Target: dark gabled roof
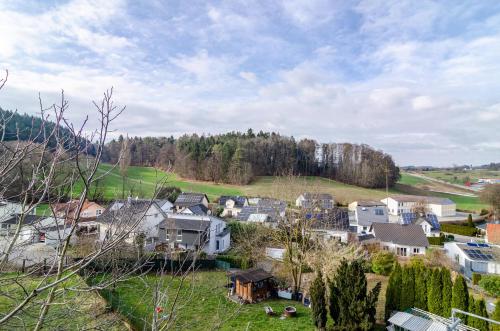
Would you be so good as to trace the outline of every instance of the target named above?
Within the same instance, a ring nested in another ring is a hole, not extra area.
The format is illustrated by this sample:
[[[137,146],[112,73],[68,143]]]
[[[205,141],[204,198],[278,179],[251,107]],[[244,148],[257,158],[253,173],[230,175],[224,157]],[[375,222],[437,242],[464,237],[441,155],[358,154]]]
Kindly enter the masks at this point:
[[[306,215],[306,218],[309,218],[311,221],[310,228],[317,230],[326,230],[345,231],[349,231],[349,220],[348,211],[344,209],[340,208],[336,208],[320,213],[316,213],[313,215]]]
[[[404,225],[393,223],[373,223],[372,226],[374,233],[376,239],[382,242],[389,242],[400,245],[423,247],[428,247],[428,241],[426,236],[421,226],[414,224],[410,224]]]
[[[333,196],[331,194],[325,193],[314,193],[306,192],[301,195],[305,198],[303,199],[314,200],[333,200]]]
[[[197,215],[207,215],[209,210],[205,205],[201,204],[190,206],[185,208],[188,209],[194,214]]]
[[[231,200],[235,201],[235,206],[238,207],[243,207],[247,199],[245,196],[221,196],[219,199],[219,205],[223,207],[226,204],[227,200],[231,199]]]
[[[233,274],[237,280],[244,284],[252,282],[257,282],[268,279],[273,278],[273,276],[269,273],[260,268],[252,268],[254,269],[250,269],[242,271],[238,271],[234,273]]]
[[[263,208],[272,208],[280,213],[285,212],[287,205],[285,201],[274,199],[267,198],[263,198],[258,201],[257,206]]]
[[[186,207],[203,203],[203,199],[206,198],[208,202],[208,198],[205,194],[201,193],[188,193],[182,192],[177,198],[174,204],[175,206],[182,207]]]
[[[159,213],[162,213],[163,216],[167,216],[157,204],[156,202],[150,200],[130,199],[128,200],[119,200],[115,201],[107,207],[105,211],[96,219],[97,222],[106,223],[117,223],[122,225],[133,224],[139,221],[146,216],[147,216],[146,212],[151,206],[155,206]],[[118,209],[114,209],[114,205],[121,204]]]
[[[193,231],[202,232],[206,231],[210,224],[210,218],[206,217],[207,218],[199,217],[194,218],[180,217],[176,217],[175,215],[171,215],[164,220],[159,225],[161,229],[180,229],[188,231]]]
[[[435,214],[428,214],[424,216],[426,217],[420,217],[413,223],[421,226],[423,222],[426,222],[430,224],[433,231],[439,231],[440,229],[440,224]]]
[[[30,225],[34,224],[47,217],[32,215],[24,215],[23,225]],[[5,224],[11,224],[9,225],[17,224],[20,220],[21,215],[19,214],[14,214],[16,215],[12,215],[7,219],[0,223]]]

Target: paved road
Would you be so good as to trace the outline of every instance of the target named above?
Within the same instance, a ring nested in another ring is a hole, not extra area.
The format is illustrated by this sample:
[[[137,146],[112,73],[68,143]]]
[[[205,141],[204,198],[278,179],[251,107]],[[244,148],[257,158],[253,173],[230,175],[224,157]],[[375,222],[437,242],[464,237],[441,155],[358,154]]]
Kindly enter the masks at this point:
[[[469,191],[472,193],[467,193],[447,192],[443,192],[441,193],[446,193],[464,196],[475,197],[477,197],[477,191],[469,187],[462,185],[455,184],[451,183],[424,175],[419,173],[411,172],[408,173],[416,177],[446,185],[457,188],[463,190]]]

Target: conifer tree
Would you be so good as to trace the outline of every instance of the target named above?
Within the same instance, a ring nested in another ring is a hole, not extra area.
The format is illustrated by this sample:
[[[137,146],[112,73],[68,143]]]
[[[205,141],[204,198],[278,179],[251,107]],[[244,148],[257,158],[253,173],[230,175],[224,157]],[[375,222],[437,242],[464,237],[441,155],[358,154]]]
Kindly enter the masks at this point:
[[[469,295],[468,302],[468,307],[467,311],[471,313],[476,314],[476,303],[473,296],[471,295]],[[474,317],[470,316],[467,316],[467,325],[472,327],[476,328],[477,322],[478,324],[478,319]]]
[[[386,291],[385,317],[387,321],[390,316],[391,312],[399,309],[399,306],[401,294],[401,266],[396,262],[391,273]]]
[[[413,268],[409,266],[404,266],[402,274],[402,289],[401,293],[402,293],[400,300],[401,300],[400,305],[400,310],[405,310],[408,308],[414,308],[415,290],[415,281]]]
[[[484,317],[488,317],[488,315],[485,302],[483,298],[479,299],[481,300],[476,300],[475,305],[475,314]],[[488,331],[489,329],[489,324],[487,321],[480,319],[476,318],[475,327],[481,331]]]
[[[362,262],[357,260],[350,263],[343,259],[335,277],[330,282],[330,314],[335,324],[335,328],[341,330],[372,330],[375,316],[375,307],[380,289],[380,283],[370,292],[367,291],[367,281],[364,272]]]
[[[491,319],[495,320],[500,322],[500,300],[499,298],[496,302],[495,309],[493,314],[491,317]],[[491,327],[491,331],[500,331],[500,325],[494,324],[492,322]]]
[[[451,309],[452,289],[453,285],[452,283],[450,271],[446,268],[442,268],[441,270],[442,284],[442,316],[449,318],[451,315]]]
[[[326,302],[326,288],[323,279],[321,271],[318,271],[317,275],[312,283],[310,288],[311,304],[313,319],[315,325],[318,330],[324,330],[326,326],[327,317]]]
[[[451,307],[465,311],[467,311],[468,307],[468,298],[469,300],[467,285],[465,280],[462,275],[458,275],[453,285],[452,294],[452,303]],[[466,316],[462,314],[456,314],[461,319],[464,324],[466,324],[467,320]]]
[[[423,310],[427,310],[427,268],[419,266],[415,268],[415,307]]]
[[[442,313],[442,283],[441,274],[438,268],[432,270],[431,282],[428,294],[428,306],[429,312],[439,315],[443,314]]]

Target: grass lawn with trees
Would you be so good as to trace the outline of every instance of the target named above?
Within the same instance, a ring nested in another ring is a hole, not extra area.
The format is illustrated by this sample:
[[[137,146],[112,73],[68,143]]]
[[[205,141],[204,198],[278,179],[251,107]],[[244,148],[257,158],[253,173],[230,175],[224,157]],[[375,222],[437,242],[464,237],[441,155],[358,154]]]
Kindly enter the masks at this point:
[[[55,295],[54,303],[49,310],[44,327],[45,330],[67,330],[70,322],[72,329],[90,329],[123,330],[125,326],[117,314],[106,312],[106,303],[98,294],[91,292],[75,292],[70,290],[59,292]],[[24,293],[21,284],[27,292],[35,288],[43,278],[39,277],[19,275],[15,273],[5,273],[0,276],[1,286],[1,290],[4,295],[0,296],[0,312],[3,314],[8,312],[21,302],[24,297]],[[33,329],[36,324],[40,311],[40,303],[46,299],[48,291],[40,293],[18,316],[21,318],[15,318],[9,321],[7,325],[3,325],[2,330],[28,330]],[[60,288],[69,287],[75,287],[84,283],[82,279],[77,276],[62,283]],[[18,277],[18,284],[15,284],[10,281],[4,281],[4,279]],[[73,307],[64,303],[69,301],[72,302]]]
[[[300,303],[287,300],[267,300],[261,303],[244,305],[237,304],[226,299],[227,289],[223,286],[228,282],[225,273],[220,271],[207,271],[205,272],[195,272],[194,279],[188,278],[181,291],[181,298],[178,304],[177,318],[174,329],[193,330],[209,330],[222,323],[219,330],[314,330],[309,309]],[[116,311],[126,318],[137,330],[149,329],[153,312],[155,308],[152,301],[154,288],[157,282],[163,282],[161,286],[164,290],[168,288],[168,293],[173,293],[180,287],[179,277],[148,275],[140,278],[133,278],[120,283],[114,292],[106,290],[102,293]],[[280,320],[279,315],[288,304],[297,307],[297,317]],[[264,306],[271,306],[278,316],[270,317],[265,314]],[[166,313],[170,306],[167,302],[163,308]]]

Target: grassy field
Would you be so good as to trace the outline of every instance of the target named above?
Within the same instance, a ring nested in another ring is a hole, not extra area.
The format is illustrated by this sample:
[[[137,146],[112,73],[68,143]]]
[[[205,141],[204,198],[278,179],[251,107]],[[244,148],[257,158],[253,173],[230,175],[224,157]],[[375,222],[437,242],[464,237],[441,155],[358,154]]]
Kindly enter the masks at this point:
[[[106,312],[106,302],[94,292],[74,292],[70,290],[57,292],[54,302],[49,311],[44,328],[46,330],[73,330],[90,329],[123,330],[125,326],[117,314]],[[0,301],[0,316],[8,312],[23,300],[24,294],[20,284],[29,292],[43,279],[39,277],[19,277],[18,282],[19,285],[15,285],[10,281],[6,282],[5,279],[15,277],[14,273],[0,275],[0,286],[1,290]],[[38,316],[41,304],[46,297],[46,291],[36,297],[14,318],[1,327],[2,330],[30,330],[35,326]],[[75,277],[63,283],[59,288],[75,287],[84,283],[79,277]],[[67,304],[71,301],[71,305]]]
[[[478,178],[500,178],[500,171],[486,170],[472,170],[468,171],[460,170],[448,170],[444,171],[440,170],[434,171],[425,171],[420,173],[426,176],[442,180],[450,183],[463,185],[467,180],[473,183],[477,182]]]
[[[270,176],[258,177],[248,185],[241,186],[189,180],[181,178],[174,173],[169,173],[149,167],[136,167],[130,166],[128,170],[125,182],[125,195],[138,196],[144,198],[150,198],[159,182],[166,186],[175,186],[180,188],[184,191],[205,193],[211,201],[215,201],[220,195],[270,196],[271,197],[279,195],[284,192],[275,184],[275,177]],[[339,203],[345,205],[356,200],[380,200],[386,196],[385,189],[369,189],[341,183],[333,180],[317,177],[305,177],[294,178],[292,186],[301,187],[305,190],[310,187],[322,192],[331,193]],[[487,207],[476,198],[443,193],[437,193],[428,191],[429,181],[404,173],[396,186],[390,189],[390,194],[403,194],[428,195],[448,197],[457,203],[457,208],[462,210],[477,211]],[[123,181],[118,169],[108,164],[102,164],[99,169],[99,187],[105,199],[110,200],[121,198]],[[81,192],[81,187],[77,184],[72,191],[76,193]],[[293,203],[295,198],[290,197],[288,202]],[[43,212],[43,205],[37,213]]]
[[[267,300],[258,304],[240,305],[226,299],[226,290],[224,286],[227,280],[224,272],[197,272],[194,279],[183,286],[179,303],[183,308],[178,310],[174,330],[208,330],[213,329],[215,325],[220,325],[220,330],[268,330],[272,331],[299,330],[314,330],[310,309],[305,307],[299,303],[287,300]],[[104,296],[108,298],[116,310],[125,317],[138,329],[150,328],[150,323],[154,307],[152,302],[153,294],[152,290],[158,284],[170,294],[179,289],[179,279],[168,276],[160,277],[152,275],[146,277],[131,279],[121,283],[113,293],[107,292]],[[382,285],[377,314],[383,321],[385,301],[385,291],[387,284],[387,277],[368,274],[369,289],[374,286],[376,282],[381,281]],[[297,318],[280,319],[279,315],[285,307],[291,305],[296,306],[298,314]],[[272,317],[266,316],[264,306],[271,306],[278,316]],[[171,303],[165,303],[162,307],[167,307],[171,307]]]

